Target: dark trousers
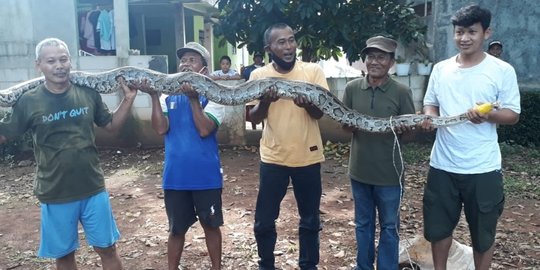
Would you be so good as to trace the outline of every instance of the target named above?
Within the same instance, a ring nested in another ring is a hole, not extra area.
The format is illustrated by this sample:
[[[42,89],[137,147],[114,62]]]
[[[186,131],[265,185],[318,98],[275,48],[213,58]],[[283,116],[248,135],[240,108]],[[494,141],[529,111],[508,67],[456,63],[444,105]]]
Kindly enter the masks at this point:
[[[260,183],[256,206],[254,231],[258,249],[259,261],[259,269],[275,269],[274,263],[275,263],[274,251],[277,237],[275,221],[279,216],[281,202],[286,194],[289,182],[292,182],[294,192],[300,217],[299,228],[299,265],[300,269],[316,269],[319,262],[319,232],[321,228],[319,212],[322,189],[321,184],[320,163],[302,167],[289,167],[261,162],[260,167]]]

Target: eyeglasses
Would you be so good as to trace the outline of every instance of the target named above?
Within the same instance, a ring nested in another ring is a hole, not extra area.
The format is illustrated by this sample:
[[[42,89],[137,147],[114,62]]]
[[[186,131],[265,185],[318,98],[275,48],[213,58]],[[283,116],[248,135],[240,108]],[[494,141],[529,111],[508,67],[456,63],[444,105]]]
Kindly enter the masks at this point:
[[[387,54],[376,54],[378,55],[372,54],[368,54],[366,57],[366,62],[371,62],[375,61],[380,63],[388,61],[390,58],[391,57]]]
[[[183,64],[193,64],[201,62],[201,59],[196,57],[183,57],[180,59],[180,63]]]

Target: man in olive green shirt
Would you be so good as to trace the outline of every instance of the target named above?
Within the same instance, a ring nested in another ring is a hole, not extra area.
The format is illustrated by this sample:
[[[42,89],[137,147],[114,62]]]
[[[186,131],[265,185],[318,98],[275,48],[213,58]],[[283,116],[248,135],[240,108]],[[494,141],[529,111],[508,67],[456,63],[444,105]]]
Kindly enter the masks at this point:
[[[348,126],[344,126],[345,130],[351,131],[353,134],[349,166],[349,172],[355,206],[355,221],[357,245],[357,264],[356,269],[373,269],[375,254],[377,254],[377,269],[396,269],[398,265],[398,256],[399,238],[398,234],[399,222],[399,207],[402,189],[400,184],[403,174],[398,152],[394,147],[395,137],[393,133],[381,134],[364,132]],[[345,105],[363,114],[378,117],[387,118],[391,116],[415,113],[410,89],[404,85],[398,83],[389,76],[388,72],[394,63],[394,55],[397,45],[397,41],[378,35],[367,40],[367,46],[362,51],[368,71],[367,77],[351,81],[347,84],[343,100]],[[380,236],[378,249],[376,253],[374,242],[376,218],[376,212],[378,212],[380,224]],[[409,132],[405,128],[396,127],[396,133]]]

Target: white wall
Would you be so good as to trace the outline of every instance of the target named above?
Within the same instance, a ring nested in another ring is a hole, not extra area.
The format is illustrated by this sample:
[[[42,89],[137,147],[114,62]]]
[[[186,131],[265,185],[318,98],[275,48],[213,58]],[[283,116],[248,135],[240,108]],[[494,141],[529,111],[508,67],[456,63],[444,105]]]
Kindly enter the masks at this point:
[[[36,77],[38,74],[34,67],[35,54],[34,50],[37,43],[41,40],[48,37],[56,37],[65,41],[70,49],[73,56],[77,54],[77,43],[78,39],[77,32],[76,15],[75,1],[71,0],[2,0],[0,12],[0,89],[4,89],[17,83]]]
[[[31,0],[4,0],[0,9],[0,89],[4,89],[17,83],[28,79],[34,77],[35,72],[33,66],[33,51],[35,45],[33,41],[33,22],[27,18],[32,18],[31,7]]]

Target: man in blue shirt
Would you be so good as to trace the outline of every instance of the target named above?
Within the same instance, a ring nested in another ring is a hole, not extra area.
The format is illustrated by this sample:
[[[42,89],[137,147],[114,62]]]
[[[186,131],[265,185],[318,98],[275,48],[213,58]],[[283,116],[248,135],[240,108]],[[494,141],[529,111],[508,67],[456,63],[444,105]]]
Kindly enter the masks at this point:
[[[186,231],[199,219],[204,232],[208,251],[212,264],[212,270],[221,269],[221,256],[222,240],[220,228],[223,223],[221,193],[223,184],[221,167],[218,152],[216,133],[223,114],[219,112],[219,106],[208,101],[204,96],[200,96],[189,83],[185,82],[180,86],[179,95],[163,96],[151,89],[141,90],[150,94],[152,101],[152,126],[157,133],[165,136],[165,159],[163,175],[163,183],[165,206],[169,222],[168,255],[168,265],[170,270],[178,269],[184,244]],[[196,72],[206,75],[208,74],[207,64],[210,59],[208,51],[198,43],[191,42],[176,51],[180,61],[179,71],[184,72]]]

